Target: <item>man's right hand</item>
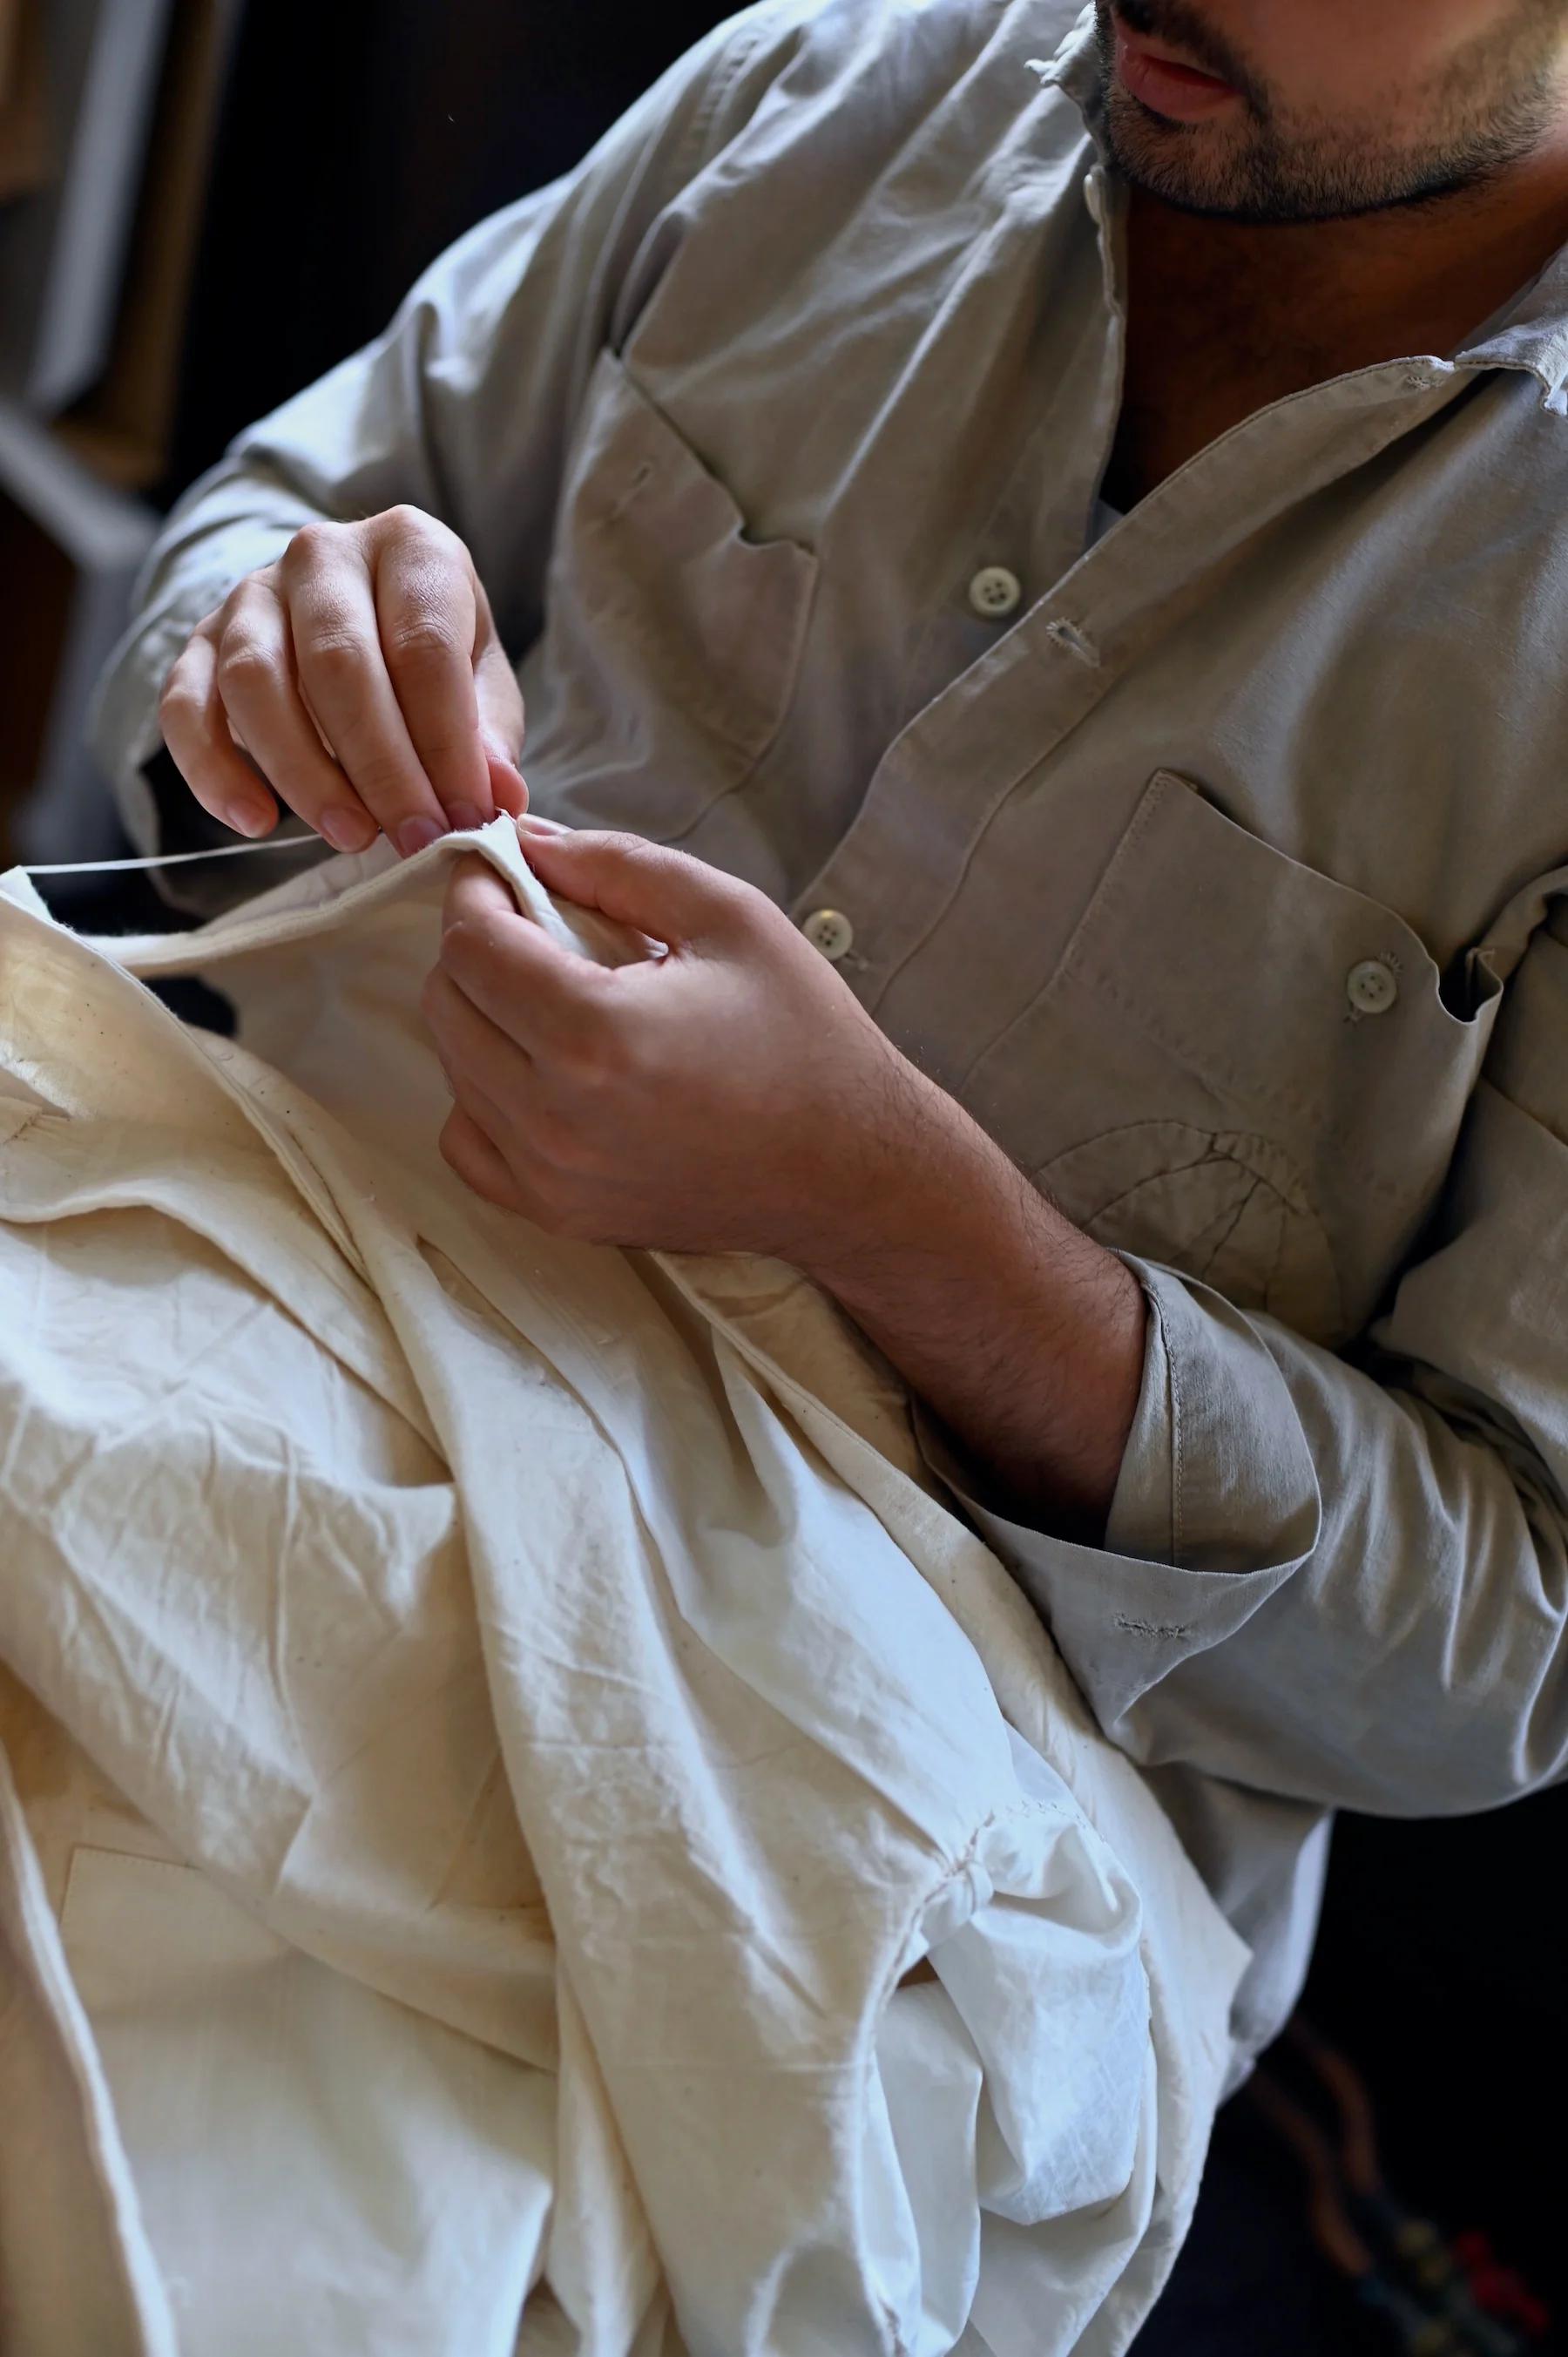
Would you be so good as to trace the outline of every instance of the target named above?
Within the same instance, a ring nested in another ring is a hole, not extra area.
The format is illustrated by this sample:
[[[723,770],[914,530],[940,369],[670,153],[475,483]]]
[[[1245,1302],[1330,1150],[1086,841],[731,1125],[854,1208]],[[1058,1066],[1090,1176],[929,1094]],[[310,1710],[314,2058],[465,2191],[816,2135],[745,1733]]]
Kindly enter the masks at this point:
[[[298,532],[278,562],[246,576],[197,629],[168,675],[159,716],[168,751],[204,810],[247,837],[267,834],[285,804],[339,851],[361,851],[382,831],[407,857],[443,834],[526,809],[528,791],[516,765],[524,732],[523,702],[467,548],[446,525],[418,509],[401,505],[360,523],[314,523]]]

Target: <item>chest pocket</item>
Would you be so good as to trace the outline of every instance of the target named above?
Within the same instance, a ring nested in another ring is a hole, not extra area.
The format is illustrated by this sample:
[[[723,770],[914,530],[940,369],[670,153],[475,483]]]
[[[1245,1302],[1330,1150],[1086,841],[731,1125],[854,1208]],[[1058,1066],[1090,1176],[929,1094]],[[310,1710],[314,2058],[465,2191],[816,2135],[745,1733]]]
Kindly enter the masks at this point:
[[[1503,991],[1483,944],[1463,962],[1457,1009],[1445,1003],[1439,969],[1417,933],[1393,911],[1248,834],[1172,771],[1156,773],[1050,981],[971,1072],[964,1101],[1067,1213],[1103,1242],[1199,1275],[1243,1308],[1267,1310],[1308,1337],[1337,1347],[1362,1329],[1429,1214],[1449,1163]]]
[[[542,809],[580,824],[628,825],[667,841],[684,832],[719,795],[743,785],[768,751],[788,710],[801,652],[817,565],[815,553],[789,539],[756,540],[736,499],[607,349],[592,371],[566,472],[546,582],[545,630],[521,674],[529,715],[523,762]]]

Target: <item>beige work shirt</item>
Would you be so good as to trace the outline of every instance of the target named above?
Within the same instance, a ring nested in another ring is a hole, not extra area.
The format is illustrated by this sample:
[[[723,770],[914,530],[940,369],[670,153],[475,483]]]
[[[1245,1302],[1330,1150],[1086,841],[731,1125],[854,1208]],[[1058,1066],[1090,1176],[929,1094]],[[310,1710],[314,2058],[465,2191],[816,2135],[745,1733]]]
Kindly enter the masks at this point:
[[[529,704],[524,766],[537,807],[568,823],[630,827],[751,879],[793,913],[895,1042],[984,1124],[1029,1176],[1138,1273],[1153,1307],[1143,1394],[1102,1550],[1019,1526],[928,1428],[927,1452],[1037,1605],[1104,1727],[1146,1767],[1212,1889],[1257,1953],[1241,2034],[1263,2038],[1290,2004],[1309,1943],[1328,1808],[1450,1812],[1498,1803],[1562,1774],[1568,1753],[1563,1631],[1568,1561],[1568,263],[1562,258],[1458,354],[1393,360],[1275,403],[1221,437],[1098,538],[1090,522],[1117,422],[1125,335],[1122,191],[1099,136],[1091,15],[1050,0],[764,0],[699,43],[569,175],[478,226],[428,271],[381,339],[245,434],[170,519],[102,698],[99,734],[133,823],[154,843],[157,690],[189,627],[306,522],[413,502],[443,517],[473,549]]]

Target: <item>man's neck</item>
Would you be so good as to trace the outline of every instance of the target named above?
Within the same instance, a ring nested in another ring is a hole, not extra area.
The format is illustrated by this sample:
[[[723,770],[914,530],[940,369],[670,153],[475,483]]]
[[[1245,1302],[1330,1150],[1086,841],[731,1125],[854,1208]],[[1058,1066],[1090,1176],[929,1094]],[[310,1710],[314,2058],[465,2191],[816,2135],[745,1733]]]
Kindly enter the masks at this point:
[[[1555,153],[1484,190],[1337,221],[1260,226],[1183,213],[1144,193],[1132,190],[1128,217],[1129,337],[1122,426],[1104,490],[1116,505],[1130,505],[1213,439],[1262,406],[1329,378],[1412,353],[1448,354],[1535,275],[1568,237],[1568,156]]]

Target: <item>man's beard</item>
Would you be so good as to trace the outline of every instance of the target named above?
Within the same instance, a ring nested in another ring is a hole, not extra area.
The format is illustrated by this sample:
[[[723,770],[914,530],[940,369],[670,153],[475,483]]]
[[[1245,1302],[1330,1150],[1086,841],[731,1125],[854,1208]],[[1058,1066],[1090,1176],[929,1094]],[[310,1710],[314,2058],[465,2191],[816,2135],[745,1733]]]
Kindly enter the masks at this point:
[[[1103,125],[1117,164],[1129,180],[1180,210],[1263,224],[1323,221],[1423,202],[1485,186],[1538,147],[1558,114],[1563,16],[1557,0],[1524,0],[1506,27],[1495,28],[1419,92],[1402,92],[1419,108],[1419,126],[1402,145],[1379,139],[1376,131],[1323,116],[1292,115],[1278,106],[1240,54],[1218,37],[1192,0],[1120,0],[1118,12],[1129,30],[1168,41],[1240,93],[1225,119],[1189,125],[1166,122],[1133,99],[1115,76],[1110,0],[1096,0]]]

